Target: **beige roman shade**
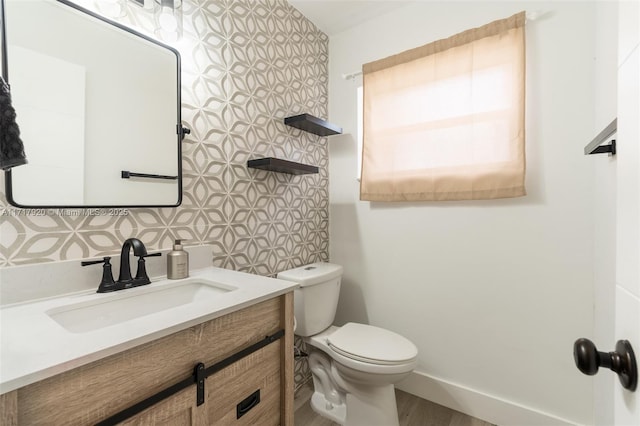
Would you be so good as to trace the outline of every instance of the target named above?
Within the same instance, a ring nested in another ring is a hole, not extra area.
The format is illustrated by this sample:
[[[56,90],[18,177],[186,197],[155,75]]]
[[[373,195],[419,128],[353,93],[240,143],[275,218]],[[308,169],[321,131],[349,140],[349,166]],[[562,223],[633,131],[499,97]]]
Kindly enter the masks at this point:
[[[363,65],[363,150],[360,200],[382,201],[455,200],[506,198],[525,195],[525,136],[524,125],[525,103],[525,43],[524,34],[525,12],[374,62]]]

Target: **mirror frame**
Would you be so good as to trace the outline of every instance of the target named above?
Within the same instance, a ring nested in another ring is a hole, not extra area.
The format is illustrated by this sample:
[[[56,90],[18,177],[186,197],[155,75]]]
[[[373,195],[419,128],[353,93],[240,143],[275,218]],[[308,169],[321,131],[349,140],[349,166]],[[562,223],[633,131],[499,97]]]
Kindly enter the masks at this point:
[[[156,45],[166,49],[175,54],[177,69],[177,115],[176,120],[178,174],[177,178],[178,188],[178,196],[176,204],[153,204],[135,205],[131,204],[79,205],[23,205],[16,202],[13,197],[11,170],[5,170],[5,195],[8,202],[13,206],[26,209],[79,209],[113,207],[120,208],[145,208],[178,207],[182,202],[183,197],[182,188],[182,141],[186,134],[190,134],[190,129],[182,126],[181,113],[181,58],[178,50],[131,28],[102,16],[90,10],[84,8],[68,0],[55,0],[55,1],[89,16],[89,19],[96,19]],[[5,0],[0,0],[0,26],[2,70],[2,76],[9,85],[8,70],[8,55],[6,31]]]

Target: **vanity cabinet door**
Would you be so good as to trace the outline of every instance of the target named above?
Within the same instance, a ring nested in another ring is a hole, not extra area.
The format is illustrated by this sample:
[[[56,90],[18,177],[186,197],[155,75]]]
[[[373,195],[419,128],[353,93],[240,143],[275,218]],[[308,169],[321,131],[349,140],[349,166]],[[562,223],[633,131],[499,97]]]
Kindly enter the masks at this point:
[[[209,425],[248,425],[275,426],[281,424],[280,412],[281,402],[281,377],[280,364],[281,344],[271,344],[245,358],[214,374],[206,380],[207,406],[207,419]],[[257,392],[259,392],[259,402],[257,402]]]
[[[184,390],[144,411],[141,413],[132,417],[121,423],[121,425],[134,426],[202,426],[207,425],[206,418],[206,409],[202,406],[197,408],[193,387]]]

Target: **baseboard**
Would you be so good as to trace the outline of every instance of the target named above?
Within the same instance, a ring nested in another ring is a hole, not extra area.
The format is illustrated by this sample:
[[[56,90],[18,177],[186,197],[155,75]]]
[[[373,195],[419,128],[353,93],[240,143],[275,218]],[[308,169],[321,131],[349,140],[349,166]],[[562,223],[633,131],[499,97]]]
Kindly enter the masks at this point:
[[[396,385],[398,389],[447,407],[473,417],[501,426],[560,426],[575,425],[574,422],[510,401],[487,394],[419,372],[414,371],[409,377]]]

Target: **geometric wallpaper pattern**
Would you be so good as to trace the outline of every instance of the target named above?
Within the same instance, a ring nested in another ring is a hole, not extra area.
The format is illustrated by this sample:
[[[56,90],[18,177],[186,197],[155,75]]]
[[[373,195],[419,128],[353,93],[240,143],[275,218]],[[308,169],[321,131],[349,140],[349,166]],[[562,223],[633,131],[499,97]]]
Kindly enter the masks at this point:
[[[90,216],[62,214],[16,214],[16,209],[8,204],[4,195],[4,175],[0,179],[0,267],[22,264],[97,257],[119,253],[123,240],[134,236],[140,238],[150,250],[169,248],[175,238],[184,239],[186,245],[213,244],[212,265],[267,276],[286,269],[317,261],[328,261],[328,160],[327,139],[283,125],[283,117],[306,112],[327,119],[328,89],[328,38],[284,0],[184,0],[183,5],[183,35],[180,41],[171,44],[180,51],[182,64],[182,120],[192,132],[183,140],[183,203],[177,208],[130,208],[126,216]],[[319,174],[296,176],[246,168],[246,160],[270,156],[319,166]],[[126,2],[127,14],[120,21],[144,32],[153,33],[151,14]],[[309,376],[306,363],[296,363],[296,380],[298,384]]]
[[[283,125],[283,117],[305,112],[327,118],[328,38],[284,0],[184,0],[183,5],[183,35],[181,40],[171,44],[180,51],[182,64],[182,123],[192,131],[183,142],[183,202],[179,208],[130,208],[126,216],[93,216],[53,214],[37,215],[16,215],[15,208],[7,204],[4,195],[4,175],[1,179],[0,216],[0,267],[20,264],[95,257],[118,253],[122,242],[131,235],[140,238],[149,249],[170,248],[174,238],[184,239],[186,245],[210,244],[214,246],[212,263],[216,266],[263,275],[272,275],[282,270],[312,262],[328,260],[328,168],[327,139]],[[247,159],[271,156],[318,166],[319,174],[296,176],[246,168]],[[126,1],[127,14],[120,21],[137,29],[153,33],[152,14]]]

